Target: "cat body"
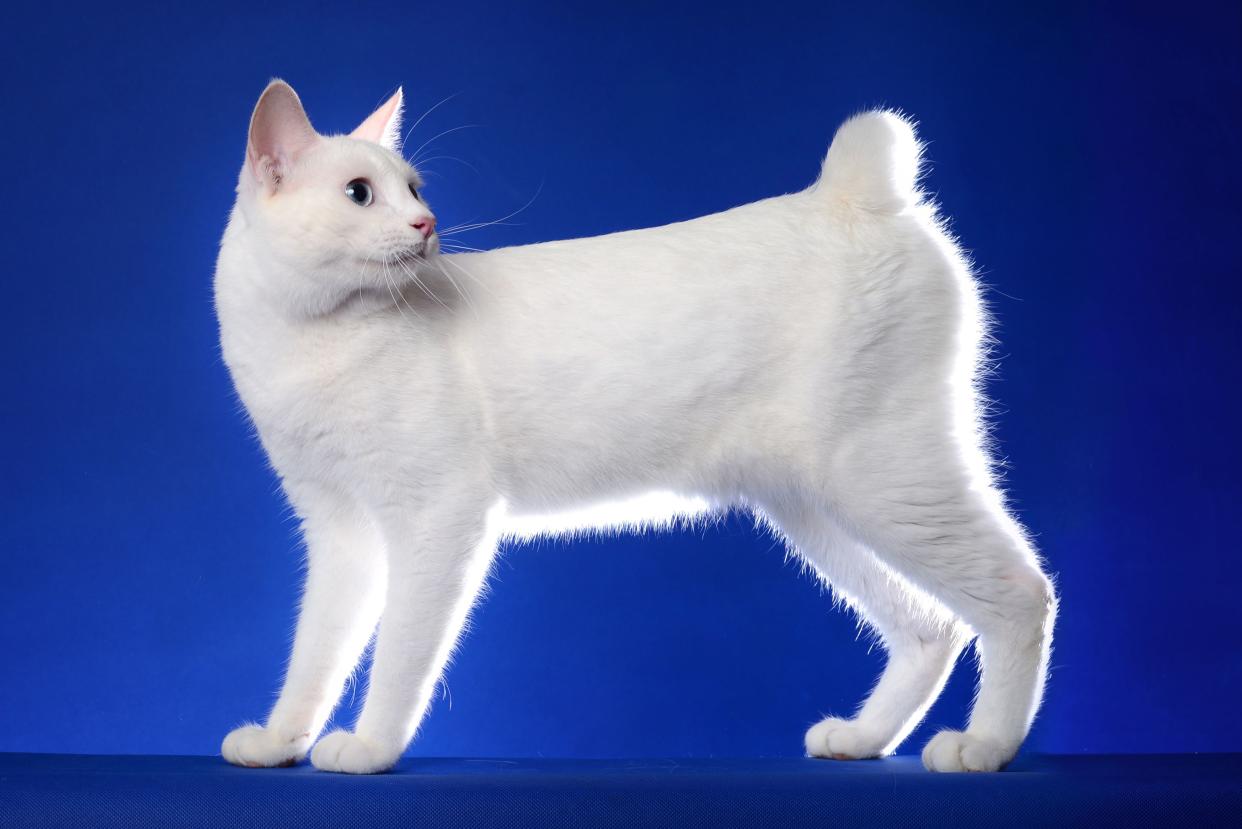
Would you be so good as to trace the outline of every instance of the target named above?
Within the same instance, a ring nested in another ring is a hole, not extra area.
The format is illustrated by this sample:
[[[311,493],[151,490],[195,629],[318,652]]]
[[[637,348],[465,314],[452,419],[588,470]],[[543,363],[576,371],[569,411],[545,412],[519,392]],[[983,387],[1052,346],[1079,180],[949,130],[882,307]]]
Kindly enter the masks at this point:
[[[317,137],[290,87],[274,81],[257,106],[237,203],[222,245],[215,286],[224,358],[306,534],[310,572],[285,689],[265,726],[240,727],[223,744],[225,758],[242,765],[280,765],[311,755],[319,769],[368,773],[392,767],[415,731],[501,536],[665,522],[695,512],[744,506],[767,522],[878,631],[890,654],[885,674],[857,716],[824,720],[806,734],[809,754],[850,758],[888,754],[921,719],[969,636],[977,634],[985,672],[970,729],[940,733],[923,754],[929,769],[994,771],[1014,756],[1040,698],[1056,600],[1021,529],[1008,515],[990,476],[978,424],[975,376],[984,329],[977,289],[957,250],[915,188],[920,150],[909,123],[889,112],[858,115],[838,131],[818,182],[806,190],[670,226],[479,253],[443,255],[416,174],[393,152],[401,102],[398,94],[348,137]],[[368,698],[356,728],[315,740],[377,622],[379,630]],[[354,202],[357,181],[365,182],[369,203]]]

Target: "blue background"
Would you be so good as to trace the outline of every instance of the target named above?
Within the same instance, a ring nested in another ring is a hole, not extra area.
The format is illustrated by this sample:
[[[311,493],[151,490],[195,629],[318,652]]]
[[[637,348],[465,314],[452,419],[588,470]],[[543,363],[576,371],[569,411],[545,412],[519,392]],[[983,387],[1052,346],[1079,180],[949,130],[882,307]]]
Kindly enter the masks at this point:
[[[972,3],[706,4],[697,8],[630,2],[607,12],[582,5],[362,4],[350,12],[315,3],[91,11],[48,3],[9,11],[0,38],[4,110],[2,236],[0,492],[0,751],[214,753],[229,727],[267,713],[283,667],[301,577],[293,524],[236,403],[218,352],[210,280],[254,101],[270,75],[292,81],[321,131],[346,131],[402,83],[412,118],[455,92],[424,121],[406,148],[468,123],[433,142],[428,195],[444,224],[502,217],[539,195],[513,221],[460,237],[479,248],[593,234],[677,221],[809,184],[837,123],[865,105],[897,105],[918,117],[933,165],[928,181],[981,268],[1002,335],[1000,375],[992,384],[1014,501],[1058,576],[1063,602],[1048,699],[1028,745],[1054,752],[1203,751],[1242,749],[1239,589],[1239,226],[1242,6]],[[619,756],[798,755],[804,728],[825,712],[850,712],[882,666],[882,656],[772,542],[736,517],[704,531],[507,549],[413,753],[436,755]],[[962,723],[975,678],[965,663],[907,751],[917,749],[933,727]]]

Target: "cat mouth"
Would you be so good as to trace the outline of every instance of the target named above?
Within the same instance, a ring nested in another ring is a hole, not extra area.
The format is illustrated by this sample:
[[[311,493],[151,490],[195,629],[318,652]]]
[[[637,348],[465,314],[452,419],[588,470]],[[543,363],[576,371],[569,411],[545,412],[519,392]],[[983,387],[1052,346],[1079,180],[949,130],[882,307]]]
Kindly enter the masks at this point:
[[[426,242],[421,242],[411,247],[392,252],[386,259],[391,264],[398,264],[410,266],[415,266],[426,263],[435,252],[432,246]]]
[[[407,264],[414,264],[425,262],[438,252],[439,246],[435,236],[430,238],[399,249],[389,256],[391,261]]]

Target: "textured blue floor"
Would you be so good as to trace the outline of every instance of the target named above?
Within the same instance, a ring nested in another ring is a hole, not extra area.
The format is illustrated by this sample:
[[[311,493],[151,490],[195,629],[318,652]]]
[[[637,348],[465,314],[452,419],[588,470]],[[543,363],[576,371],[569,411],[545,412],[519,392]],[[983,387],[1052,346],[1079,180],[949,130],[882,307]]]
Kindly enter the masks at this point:
[[[931,775],[912,757],[852,763],[795,759],[645,760],[532,760],[406,759],[394,773],[369,778],[320,773],[305,765],[292,769],[250,770],[230,767],[219,758],[0,754],[0,826],[7,828],[60,826],[311,827],[649,827],[940,825],[950,826],[1119,825],[1242,825],[1242,755],[1024,757],[1000,774]]]

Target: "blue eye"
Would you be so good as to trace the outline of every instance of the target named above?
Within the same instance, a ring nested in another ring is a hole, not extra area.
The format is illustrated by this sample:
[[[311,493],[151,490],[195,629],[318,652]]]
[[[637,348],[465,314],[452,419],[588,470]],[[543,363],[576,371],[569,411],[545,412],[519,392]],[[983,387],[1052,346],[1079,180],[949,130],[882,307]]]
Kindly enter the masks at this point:
[[[373,199],[373,193],[370,184],[364,179],[359,178],[351,181],[347,184],[344,191],[347,196],[357,204],[364,207],[369,205]]]

